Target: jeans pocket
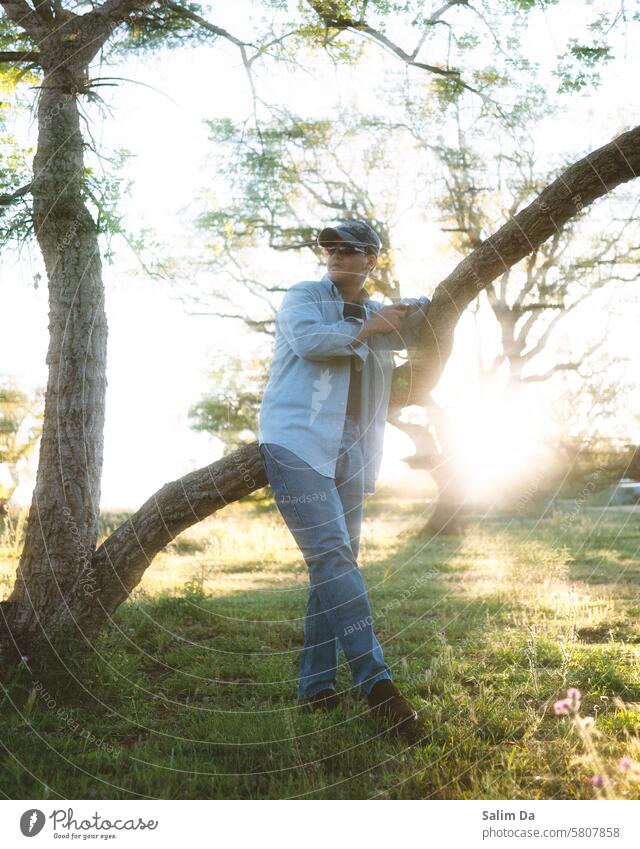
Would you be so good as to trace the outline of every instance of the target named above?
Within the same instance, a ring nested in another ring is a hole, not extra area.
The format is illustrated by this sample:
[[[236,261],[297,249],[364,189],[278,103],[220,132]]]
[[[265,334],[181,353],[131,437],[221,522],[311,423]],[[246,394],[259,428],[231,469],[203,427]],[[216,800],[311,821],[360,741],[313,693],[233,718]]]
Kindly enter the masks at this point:
[[[296,526],[300,529],[304,528],[303,520],[297,507],[297,501],[292,495],[287,485],[286,476],[282,469],[282,465],[286,466],[289,458],[302,462],[296,455],[281,446],[274,444],[259,445],[267,473],[267,477],[271,486],[276,504],[288,527],[293,530]],[[267,449],[263,452],[263,447]]]

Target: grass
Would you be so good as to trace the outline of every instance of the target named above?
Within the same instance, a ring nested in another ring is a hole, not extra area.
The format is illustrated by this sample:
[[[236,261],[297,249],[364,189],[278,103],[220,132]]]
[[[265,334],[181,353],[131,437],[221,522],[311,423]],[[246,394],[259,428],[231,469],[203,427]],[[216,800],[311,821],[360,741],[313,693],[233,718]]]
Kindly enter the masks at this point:
[[[640,760],[640,579],[638,515],[614,511],[587,514],[570,509],[537,518],[531,509],[512,516],[479,517],[464,540],[420,538],[425,506],[376,494],[367,504],[360,560],[368,585],[379,638],[398,683],[420,711],[421,740],[409,741],[386,734],[369,718],[344,666],[338,680],[344,704],[331,715],[301,714],[294,699],[307,583],[306,566],[273,505],[258,503],[235,504],[183,534],[153,562],[130,601],[120,608],[74,688],[34,681],[26,667],[4,697],[0,754],[3,762],[0,789],[6,798],[356,798],[591,799],[597,792],[591,783],[593,771],[570,719],[554,715],[553,704],[571,686],[582,690],[582,712],[596,717],[597,746],[618,797],[639,799],[640,787],[617,773],[616,762],[625,754]],[[9,546],[0,565],[10,586],[15,553]]]

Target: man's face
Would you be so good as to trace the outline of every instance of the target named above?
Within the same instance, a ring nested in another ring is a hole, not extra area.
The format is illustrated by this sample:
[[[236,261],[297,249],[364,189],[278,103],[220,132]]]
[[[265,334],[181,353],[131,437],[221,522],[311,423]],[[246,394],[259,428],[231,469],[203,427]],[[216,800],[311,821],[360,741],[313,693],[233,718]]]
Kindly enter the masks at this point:
[[[368,274],[372,271],[376,264],[375,257],[369,254],[353,250],[347,243],[338,242],[335,247],[325,248],[327,256],[327,272],[330,280],[337,286],[353,283],[357,280],[363,285]]]

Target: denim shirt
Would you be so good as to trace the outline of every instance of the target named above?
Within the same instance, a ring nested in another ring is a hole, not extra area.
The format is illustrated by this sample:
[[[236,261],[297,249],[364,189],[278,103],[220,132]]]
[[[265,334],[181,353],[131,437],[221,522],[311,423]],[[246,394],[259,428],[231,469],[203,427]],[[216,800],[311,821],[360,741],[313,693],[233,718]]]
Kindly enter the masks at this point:
[[[392,351],[414,348],[431,299],[427,297],[402,299],[398,302],[420,306],[403,320],[398,330],[386,335],[374,333],[364,343],[356,341],[364,322],[385,305],[370,299],[365,290],[361,294],[366,318],[343,317],[344,300],[339,290],[326,274],[321,279],[296,283],[287,290],[277,314],[273,358],[259,413],[259,444],[274,443],[290,450],[324,476],[334,477],[338,453],[345,421],[352,357],[357,357],[356,366],[362,369],[360,426],[365,467],[365,492],[373,494],[380,467],[394,362]]]

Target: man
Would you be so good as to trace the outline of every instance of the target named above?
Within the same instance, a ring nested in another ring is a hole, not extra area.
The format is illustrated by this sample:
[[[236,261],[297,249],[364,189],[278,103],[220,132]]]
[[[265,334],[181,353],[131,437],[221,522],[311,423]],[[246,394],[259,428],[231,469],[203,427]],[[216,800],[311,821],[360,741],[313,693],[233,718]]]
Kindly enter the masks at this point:
[[[307,562],[310,582],[298,690],[300,702],[310,709],[333,709],[339,701],[336,685],[339,646],[344,650],[356,686],[360,687],[374,713],[401,728],[411,727],[418,715],[396,687],[373,628],[367,592],[357,563],[364,494],[374,492],[382,457],[382,446],[394,364],[392,351],[412,347],[424,322],[429,299],[424,297],[390,305],[370,300],[363,286],[376,265],[381,242],[375,230],[363,220],[346,220],[321,230],[317,240],[327,253],[327,273],[319,280],[298,282],[289,288],[278,311],[273,360],[260,411],[258,442],[276,504]]]

